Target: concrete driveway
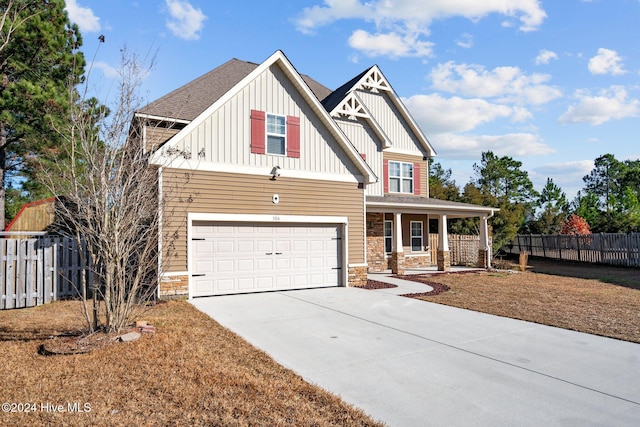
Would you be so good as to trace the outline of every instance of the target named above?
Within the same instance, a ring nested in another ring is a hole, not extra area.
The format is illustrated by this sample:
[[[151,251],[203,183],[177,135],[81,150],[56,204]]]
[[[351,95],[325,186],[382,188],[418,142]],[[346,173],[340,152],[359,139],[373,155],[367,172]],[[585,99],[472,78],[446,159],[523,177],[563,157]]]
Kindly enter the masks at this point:
[[[301,375],[304,379],[336,394],[380,421],[392,426],[640,426],[640,345],[425,302],[380,292],[349,288],[329,288],[192,299],[195,306],[273,357],[276,361]]]

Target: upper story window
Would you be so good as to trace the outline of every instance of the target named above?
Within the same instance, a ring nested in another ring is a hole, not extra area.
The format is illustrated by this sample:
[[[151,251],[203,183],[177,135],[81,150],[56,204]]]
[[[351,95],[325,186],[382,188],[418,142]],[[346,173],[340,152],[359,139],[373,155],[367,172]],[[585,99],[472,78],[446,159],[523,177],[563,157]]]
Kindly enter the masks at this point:
[[[289,157],[300,158],[300,117],[288,116],[267,113],[259,110],[251,110],[251,152],[257,154],[285,155]]]
[[[389,186],[389,191],[399,193],[414,193],[414,188],[413,180],[414,176],[414,164],[410,163],[393,161],[389,161],[388,164]]]
[[[267,114],[267,141],[266,150],[267,154],[285,155],[286,151],[286,121],[285,116],[271,114]]]

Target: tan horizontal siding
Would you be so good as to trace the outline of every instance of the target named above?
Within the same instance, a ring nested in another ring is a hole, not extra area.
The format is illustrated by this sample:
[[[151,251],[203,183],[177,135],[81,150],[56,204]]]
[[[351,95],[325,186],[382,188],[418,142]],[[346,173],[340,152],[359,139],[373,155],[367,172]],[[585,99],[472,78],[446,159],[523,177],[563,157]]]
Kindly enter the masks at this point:
[[[187,213],[252,214],[325,216],[347,216],[349,223],[349,243],[348,254],[350,263],[364,263],[364,219],[363,190],[357,189],[357,184],[325,181],[318,181],[281,177],[274,181],[265,176],[257,176],[198,171],[188,171],[166,168],[163,172],[163,192],[166,204],[163,228],[164,241],[163,247],[168,248],[172,243],[175,248],[174,253],[167,259],[169,271],[187,271]],[[272,194],[278,194],[280,199],[278,205],[272,202]]]
[[[429,197],[428,186],[428,164],[426,160],[423,160],[423,155],[413,155],[398,153],[388,152],[384,151],[383,155],[384,160],[398,161],[402,162],[419,163],[420,165],[420,197]]]
[[[146,126],[145,129],[145,149],[148,153],[153,151],[162,145],[172,137],[179,132],[180,129],[176,128],[171,128],[152,126]]]

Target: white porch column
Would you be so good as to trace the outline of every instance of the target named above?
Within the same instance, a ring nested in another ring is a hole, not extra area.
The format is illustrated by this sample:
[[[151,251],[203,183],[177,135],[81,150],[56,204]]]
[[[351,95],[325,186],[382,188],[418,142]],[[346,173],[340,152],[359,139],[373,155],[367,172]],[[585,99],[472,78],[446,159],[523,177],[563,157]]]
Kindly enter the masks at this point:
[[[447,215],[440,215],[438,223],[438,250],[443,251],[449,251],[448,234],[447,219]]]
[[[394,249],[391,255],[390,260],[390,266],[392,273],[401,275],[405,273],[404,260],[404,249],[402,231],[402,215],[398,212],[394,212]]]
[[[438,232],[437,266],[439,271],[450,271],[451,262],[449,248],[448,238],[447,215],[440,215],[439,219]]]
[[[479,238],[480,240],[479,244],[478,263],[478,267],[483,268],[490,268],[491,264],[491,255],[490,253],[491,249],[489,245],[488,220],[488,216],[480,216]]]
[[[404,249],[402,233],[402,214],[398,212],[394,212],[394,240],[395,248],[394,252],[399,253],[403,253]]]

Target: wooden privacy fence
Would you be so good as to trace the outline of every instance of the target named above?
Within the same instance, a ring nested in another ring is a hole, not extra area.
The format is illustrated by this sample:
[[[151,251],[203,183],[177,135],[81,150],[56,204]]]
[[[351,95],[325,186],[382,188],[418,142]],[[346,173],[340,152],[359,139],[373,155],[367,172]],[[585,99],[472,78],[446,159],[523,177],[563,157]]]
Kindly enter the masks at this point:
[[[543,235],[537,234],[517,235],[513,243],[502,248],[505,252],[515,254],[525,252],[532,256],[535,256],[565,260],[635,267],[640,267],[640,233],[600,233],[585,235]]]
[[[477,265],[480,246],[480,238],[476,235],[460,235],[448,234],[451,265],[466,266],[473,265],[473,266]],[[429,234],[429,242],[431,250],[431,265],[437,265],[438,234]],[[489,240],[489,244],[491,247],[491,237]]]
[[[91,271],[82,265],[77,242],[69,238],[44,236],[35,238],[0,238],[0,309],[31,307],[65,297],[80,295],[82,275]]]

